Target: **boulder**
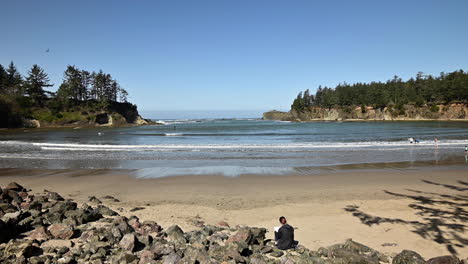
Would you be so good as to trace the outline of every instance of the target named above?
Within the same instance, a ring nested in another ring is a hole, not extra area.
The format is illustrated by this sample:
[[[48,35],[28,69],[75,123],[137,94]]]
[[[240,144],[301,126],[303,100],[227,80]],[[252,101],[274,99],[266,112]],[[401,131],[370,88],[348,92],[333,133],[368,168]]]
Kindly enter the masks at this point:
[[[47,192],[46,197],[48,199],[58,201],[64,201],[65,199],[60,195],[56,192]]]
[[[173,242],[177,244],[180,243],[184,243],[184,245],[187,241],[185,237],[184,238],[184,233],[182,229],[177,225],[174,225],[170,227],[165,231],[167,238],[167,240]]]
[[[67,211],[74,210],[77,208],[77,203],[74,202],[70,200],[64,200],[66,201],[61,201],[57,202],[54,206],[49,209],[49,212],[52,213],[58,213],[64,215]]]
[[[89,202],[97,204],[101,204],[102,202],[102,201],[98,199],[98,198],[94,196],[90,196],[88,200]]]
[[[11,182],[4,188],[7,190],[12,190],[18,192],[25,190],[24,187],[15,182]]]
[[[74,231],[72,227],[68,225],[62,224],[53,224],[49,226],[47,230],[49,231],[52,236],[52,237],[62,239],[69,239],[74,235]]]
[[[282,250],[276,249],[270,253],[270,256],[275,257],[280,257],[284,255],[284,252]]]
[[[379,263],[378,259],[374,259],[351,251],[349,251],[345,249],[333,249],[329,254],[329,258],[341,259],[342,260],[346,263],[373,264],[379,264]]]
[[[152,221],[144,221],[141,225],[138,231],[139,233],[144,234],[157,233],[161,231],[162,229],[156,222]]]
[[[52,236],[50,234],[44,226],[40,226],[28,233],[29,238],[34,239],[40,241],[48,240],[51,239]]]
[[[52,249],[65,248],[70,248],[73,246],[73,242],[70,240],[55,239],[51,239],[51,240],[46,241],[41,244],[41,248],[44,250]]]
[[[234,242],[244,242],[250,245],[253,244],[263,244],[265,239],[266,229],[262,228],[254,228],[242,227],[233,235],[225,242],[228,244]]]
[[[171,242],[168,243],[167,241],[159,238],[154,240],[150,248],[150,250],[156,254],[157,256],[168,255],[176,252],[175,244]]]
[[[119,243],[119,247],[127,251],[133,251],[135,248],[137,242],[136,238],[134,234],[125,234]]]
[[[119,216],[114,219],[114,223],[119,230],[122,234],[126,234],[131,233],[135,231],[134,228],[129,225],[128,222],[127,218],[123,216]]]
[[[36,201],[32,201],[34,202],[24,202],[20,204],[20,208],[23,210],[34,210],[41,211],[42,209],[42,204]]]
[[[96,210],[99,214],[109,216],[114,216],[119,215],[114,211],[112,210],[108,207],[103,205],[99,205]]]
[[[459,259],[455,256],[449,255],[445,256],[441,256],[429,259],[426,263],[427,264],[457,264],[461,263]]]
[[[181,258],[182,257],[178,254],[175,253],[168,255],[163,258],[163,264],[175,264],[179,263],[179,262]]]
[[[83,242],[96,242],[101,240],[100,237],[100,233],[98,230],[94,229],[90,229],[83,232],[79,238],[80,241]]]
[[[393,264],[424,264],[426,263],[424,259],[417,253],[413,251],[408,250],[404,250],[398,254],[393,258],[392,263]]]
[[[153,263],[156,257],[156,255],[153,251],[149,250],[142,250],[139,255],[140,259],[138,263],[141,264],[146,264]]]
[[[110,248],[110,244],[107,242],[101,241],[97,241],[99,242],[92,242],[84,244],[82,248],[82,253],[89,254],[95,254],[100,252],[100,254],[104,254],[104,255],[108,253]]]
[[[88,223],[88,222],[92,222],[96,221],[101,218],[102,218],[102,216],[98,211],[94,210],[85,210],[80,208],[75,210],[66,211],[64,215],[67,219],[63,222],[75,226]]]

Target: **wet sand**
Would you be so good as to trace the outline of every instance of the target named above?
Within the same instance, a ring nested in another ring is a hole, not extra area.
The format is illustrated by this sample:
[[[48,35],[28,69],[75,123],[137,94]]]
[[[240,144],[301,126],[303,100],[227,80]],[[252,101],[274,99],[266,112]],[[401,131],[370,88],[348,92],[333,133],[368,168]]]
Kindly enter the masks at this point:
[[[93,195],[99,198],[108,195],[113,196],[121,202],[101,201],[115,210],[121,208],[124,215],[135,215],[145,220],[154,220],[164,227],[177,224],[187,231],[196,228],[194,224],[199,220],[209,224],[215,224],[222,220],[232,225],[245,225],[263,227],[270,229],[278,225],[277,218],[283,214],[296,229],[296,238],[304,245],[312,249],[333,244],[349,238],[372,247],[384,253],[395,254],[406,248],[416,251],[426,258],[454,253],[464,257],[468,256],[468,236],[465,231],[468,226],[468,169],[431,170],[427,169],[415,169],[352,171],[333,171],[316,175],[291,175],[283,176],[261,175],[246,175],[234,178],[227,178],[219,175],[203,176],[183,176],[154,179],[135,179],[137,171],[119,170],[40,170],[0,169],[0,185],[4,186],[11,181],[16,181],[35,192],[40,192],[44,189],[58,192],[64,196],[82,202],[87,202],[88,197]],[[131,213],[133,207],[145,208]],[[272,237],[274,232],[269,232],[267,236]]]

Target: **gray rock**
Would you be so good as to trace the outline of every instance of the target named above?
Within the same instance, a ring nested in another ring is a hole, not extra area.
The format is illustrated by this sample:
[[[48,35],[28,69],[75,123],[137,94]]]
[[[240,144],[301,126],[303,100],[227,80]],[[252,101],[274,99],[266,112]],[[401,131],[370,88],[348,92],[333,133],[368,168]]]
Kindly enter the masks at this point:
[[[393,258],[392,263],[393,264],[425,264],[425,260],[417,253],[413,251],[408,250],[404,250],[398,254]]]
[[[71,226],[63,224],[53,224],[49,226],[47,230],[53,236],[51,237],[62,239],[71,239],[74,234],[74,230]]]
[[[119,243],[119,247],[125,250],[130,251],[134,251],[137,241],[135,235],[133,234],[125,234]]]
[[[59,201],[64,201],[64,198],[57,193],[55,192],[47,192],[46,197],[48,201],[48,199],[52,200]]]
[[[170,227],[165,231],[165,232],[167,236],[167,240],[173,242],[177,244],[184,243],[184,245],[187,241],[185,237],[184,238],[184,233],[182,229],[177,225],[175,225]]]
[[[180,261],[181,257],[179,254],[177,254],[173,253],[173,254],[168,255],[163,258],[163,264],[176,264]]]
[[[270,256],[275,257],[280,257],[284,255],[283,251],[276,249],[274,251],[270,253]]]
[[[459,259],[455,256],[449,255],[445,256],[441,256],[429,259],[426,263],[427,264],[457,264],[461,263]]]
[[[44,226],[40,226],[36,228],[33,231],[29,232],[28,236],[32,239],[39,240],[37,241],[42,241],[51,239],[52,236],[50,234]]]
[[[64,200],[66,201],[61,201],[57,202],[54,206],[49,209],[49,212],[52,213],[58,213],[62,215],[63,215],[67,212],[66,211],[74,210],[77,208],[77,204],[74,202],[70,200]]]
[[[139,255],[140,259],[138,263],[141,264],[150,264],[155,263],[156,254],[150,250],[144,250],[139,253]]]
[[[102,201],[98,199],[98,198],[94,196],[90,196],[88,200],[88,201],[93,203],[100,204],[102,203]]]
[[[109,216],[114,216],[119,215],[114,211],[112,210],[108,207],[103,205],[99,205],[96,210],[99,214]]]
[[[379,263],[378,259],[376,259],[370,258],[364,255],[361,255],[357,253],[343,249],[334,249],[330,252],[329,253],[329,257],[332,258],[343,259],[346,263],[365,264],[379,264]]]
[[[24,187],[15,182],[10,182],[5,188],[5,190],[10,190],[17,191],[17,192],[25,190]]]

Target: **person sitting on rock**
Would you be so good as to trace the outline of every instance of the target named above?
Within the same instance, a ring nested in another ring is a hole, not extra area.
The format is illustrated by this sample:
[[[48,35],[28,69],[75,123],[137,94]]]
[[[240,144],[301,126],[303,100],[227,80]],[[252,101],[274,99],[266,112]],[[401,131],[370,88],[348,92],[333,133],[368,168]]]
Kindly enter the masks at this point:
[[[277,247],[282,250],[286,250],[297,246],[298,242],[294,240],[294,228],[288,224],[286,219],[283,215],[278,219],[282,226],[276,227],[275,228],[275,239]]]

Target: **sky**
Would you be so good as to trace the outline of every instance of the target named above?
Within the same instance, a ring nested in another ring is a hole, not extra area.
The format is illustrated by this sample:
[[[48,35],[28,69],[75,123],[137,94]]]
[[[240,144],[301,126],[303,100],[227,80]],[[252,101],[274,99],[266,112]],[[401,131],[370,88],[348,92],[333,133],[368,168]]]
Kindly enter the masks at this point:
[[[213,0],[182,1],[178,0],[98,1],[28,1],[3,1],[0,10],[2,25],[0,39],[0,64],[7,66],[12,60],[24,75],[33,64],[43,67],[55,85],[51,90],[58,89],[67,65],[72,65],[91,71],[101,70],[111,74],[130,94],[129,100],[144,111],[169,111],[230,110],[241,111],[288,110],[298,92],[308,89],[315,91],[318,86],[334,86],[341,82],[385,81],[396,75],[406,79],[420,71],[435,75],[460,69],[468,70],[468,0],[434,1],[429,0],[395,1],[356,0],[330,1],[299,0],[295,1]]]

